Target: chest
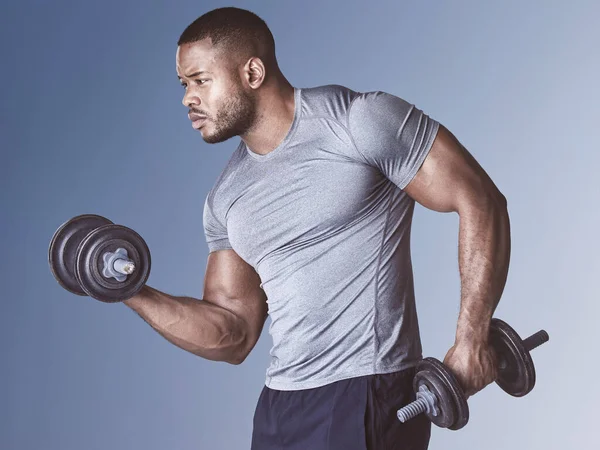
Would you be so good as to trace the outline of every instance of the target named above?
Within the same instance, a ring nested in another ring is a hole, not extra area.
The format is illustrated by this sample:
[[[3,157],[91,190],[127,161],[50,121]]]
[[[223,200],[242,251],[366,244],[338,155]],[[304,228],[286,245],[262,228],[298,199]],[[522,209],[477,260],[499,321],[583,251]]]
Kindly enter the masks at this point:
[[[253,166],[248,172],[237,177],[235,190],[231,190],[231,196],[225,218],[230,242],[239,255],[253,265],[272,252],[284,252],[292,247],[299,248],[316,240],[320,240],[359,221],[372,210],[382,203],[384,191],[389,187],[389,182],[377,169],[342,154],[327,152],[316,144],[287,158]]]

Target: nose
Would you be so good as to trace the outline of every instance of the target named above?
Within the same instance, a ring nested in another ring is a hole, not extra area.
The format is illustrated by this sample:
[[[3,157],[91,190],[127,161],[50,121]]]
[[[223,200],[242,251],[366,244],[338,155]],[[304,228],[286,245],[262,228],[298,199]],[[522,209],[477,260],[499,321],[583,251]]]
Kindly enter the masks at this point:
[[[199,97],[191,90],[188,89],[183,97],[182,102],[183,105],[189,108],[193,106],[199,106],[201,102]]]

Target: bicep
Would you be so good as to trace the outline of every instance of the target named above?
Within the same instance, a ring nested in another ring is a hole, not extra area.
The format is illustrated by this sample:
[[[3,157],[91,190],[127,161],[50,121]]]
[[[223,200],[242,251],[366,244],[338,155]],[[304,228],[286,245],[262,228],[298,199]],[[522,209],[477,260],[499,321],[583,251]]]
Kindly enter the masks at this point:
[[[247,263],[232,249],[224,249],[209,253],[207,263],[202,298],[205,300],[231,311],[245,322],[247,334],[248,353],[250,351],[260,336],[267,316],[267,298],[261,286],[261,279],[252,266]]]
[[[488,175],[475,159],[450,131],[440,124],[437,135],[427,156],[414,177],[404,189],[407,194],[420,204],[429,209],[440,212],[458,212],[465,208],[492,200],[504,200],[503,196]]]

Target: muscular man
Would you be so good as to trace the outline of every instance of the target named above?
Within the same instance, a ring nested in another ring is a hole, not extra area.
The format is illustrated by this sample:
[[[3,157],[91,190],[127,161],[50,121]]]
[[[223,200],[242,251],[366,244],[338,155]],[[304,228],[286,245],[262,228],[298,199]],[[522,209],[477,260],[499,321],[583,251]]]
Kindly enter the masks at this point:
[[[394,412],[414,397],[411,384],[415,364],[422,358],[410,255],[410,229],[415,201],[435,211],[459,213],[459,261],[461,281],[461,304],[455,341],[444,361],[456,375],[467,395],[472,395],[494,380],[497,368],[487,340],[490,321],[506,282],[510,249],[509,222],[505,198],[477,162],[447,129],[405,100],[382,91],[360,93],[339,85],[304,88],[293,87],[278,68],[273,37],[264,21],[249,11],[234,8],[221,8],[207,13],[188,26],[179,39],[176,58],[178,76],[184,89],[183,101],[193,125],[207,143],[221,142],[240,135],[240,143],[204,201],[204,228],[209,251],[202,300],[170,295],[147,286],[138,295],[125,302],[165,338],[184,349],[211,360],[240,364],[255,346],[268,314],[273,345],[265,385],[256,406],[252,443],[253,450],[396,449],[426,449],[431,426],[425,415],[401,424]]]

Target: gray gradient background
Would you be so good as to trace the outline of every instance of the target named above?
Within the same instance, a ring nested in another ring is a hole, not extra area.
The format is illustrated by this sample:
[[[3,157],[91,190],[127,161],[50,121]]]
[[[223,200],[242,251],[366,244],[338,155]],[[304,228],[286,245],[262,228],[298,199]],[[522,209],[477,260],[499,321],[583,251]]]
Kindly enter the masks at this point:
[[[299,2],[253,1],[103,2],[27,1],[3,2],[0,13],[1,83],[0,143],[1,149],[1,300],[0,449],[115,449],[249,449],[253,412],[265,375],[270,345],[268,322],[254,351],[240,367],[202,360],[171,345],[123,305],[108,305],[61,290],[47,267],[47,247],[54,230],[67,219],[82,213],[98,213],[138,231],[152,248],[153,266],[149,285],[173,294],[200,296],[207,256],[202,226],[203,199],[236,146],[239,138],[217,145],[206,145],[188,122],[175,72],[176,40],[185,26],[207,10],[231,4],[251,9],[265,19],[275,35],[280,65],[292,84],[301,88],[333,83],[363,91],[383,90],[410,100],[452,130],[487,170],[508,199],[512,225],[512,260],[505,292],[497,313],[524,335],[545,327],[552,341],[533,353],[539,377],[535,390],[526,398],[513,399],[493,385],[470,399],[471,421],[461,432],[433,429],[430,449],[539,449],[596,448],[599,393],[597,342],[599,243],[597,239],[600,159],[596,135],[600,104],[597,17],[600,7],[592,2],[448,2],[340,1]],[[412,244],[418,309],[425,355],[443,358],[453,341],[459,302],[457,251],[458,216],[416,208]]]

